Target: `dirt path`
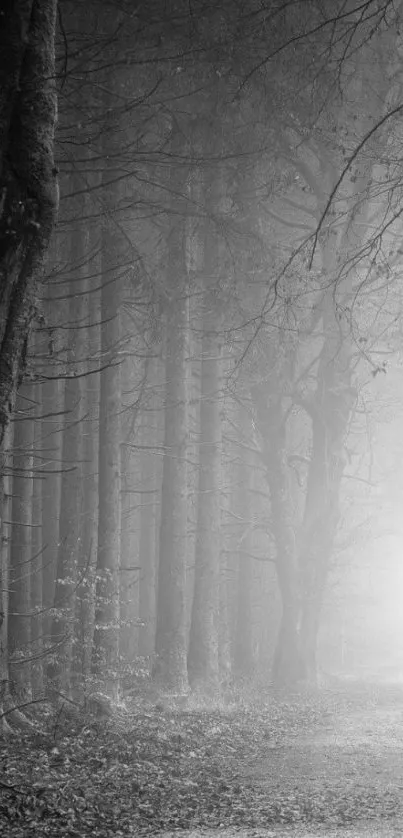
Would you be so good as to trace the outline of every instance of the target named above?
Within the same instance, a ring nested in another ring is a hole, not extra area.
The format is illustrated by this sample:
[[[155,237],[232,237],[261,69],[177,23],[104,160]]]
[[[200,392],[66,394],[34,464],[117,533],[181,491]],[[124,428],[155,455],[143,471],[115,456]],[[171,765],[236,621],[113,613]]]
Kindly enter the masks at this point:
[[[276,838],[289,836],[295,838],[343,838],[403,836],[403,692],[400,688],[374,689],[361,694],[336,697],[333,708],[317,723],[307,730],[286,732],[279,736],[263,734],[258,751],[246,757],[237,768],[241,787],[251,789],[262,807],[265,799],[271,803],[276,800],[280,824],[269,823],[267,828],[250,828],[207,830],[188,830],[180,833],[181,838],[232,838]],[[295,811],[304,812],[300,823],[289,824],[289,816],[295,802]],[[309,827],[301,825],[305,822],[313,822]],[[281,824],[283,809],[285,822]]]
[[[119,838],[272,838],[403,838],[403,687],[346,685],[326,691],[280,696],[270,686],[221,697],[215,703],[195,694],[178,703],[174,697],[132,699],[115,717],[100,719],[43,714],[41,735],[28,732],[0,741],[0,835],[5,838]]]

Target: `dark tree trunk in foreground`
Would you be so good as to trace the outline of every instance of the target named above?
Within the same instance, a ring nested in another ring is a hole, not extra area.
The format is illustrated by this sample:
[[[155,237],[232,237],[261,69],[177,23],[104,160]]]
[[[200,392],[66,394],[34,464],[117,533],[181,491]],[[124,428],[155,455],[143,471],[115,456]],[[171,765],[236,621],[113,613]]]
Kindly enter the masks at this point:
[[[13,410],[19,377],[24,364],[28,331],[35,311],[37,284],[54,224],[57,205],[56,173],[53,156],[53,145],[56,116],[56,99],[54,49],[56,12],[56,0],[27,0],[23,3],[3,3],[0,32],[0,386],[0,447],[2,446],[6,425]]]
[[[3,512],[0,529],[0,712],[7,700],[9,691],[8,642],[8,602],[9,564],[11,533],[12,481],[12,447],[14,424],[9,424],[6,430],[4,441],[3,474],[3,490],[4,494],[3,505]],[[0,731],[5,732],[10,728],[7,720],[4,716],[0,721]]]
[[[56,0],[24,0],[18,3],[2,3],[0,34],[0,517],[4,508],[5,441],[7,425],[13,412],[19,379],[24,365],[29,330],[35,311],[38,279],[41,273],[56,215],[58,196],[53,153],[54,133],[56,118],[55,56]]]

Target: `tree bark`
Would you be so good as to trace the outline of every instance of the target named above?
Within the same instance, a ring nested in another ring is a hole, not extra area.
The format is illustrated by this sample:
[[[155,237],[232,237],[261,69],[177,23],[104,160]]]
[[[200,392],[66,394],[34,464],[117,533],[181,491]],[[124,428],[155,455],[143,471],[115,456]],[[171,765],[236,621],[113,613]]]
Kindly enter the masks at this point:
[[[153,652],[155,640],[156,580],[156,552],[155,533],[157,478],[156,461],[155,454],[152,450],[152,446],[157,444],[155,421],[155,407],[152,411],[152,402],[149,413],[148,409],[143,418],[143,427],[141,441],[146,447],[141,456],[141,506],[139,552],[141,568],[139,582],[139,654],[148,658]],[[155,375],[152,375],[151,384],[155,384]]]
[[[166,291],[167,305],[166,319],[165,376],[165,424],[159,543],[159,556],[155,653],[154,678],[170,690],[183,693],[187,687],[185,602],[186,584],[187,532],[187,517],[188,511],[187,490],[188,402],[188,351],[189,305],[185,256],[185,202],[182,198],[186,180],[187,170],[183,163],[174,161],[171,168],[170,185],[173,197],[168,246]],[[184,155],[183,138],[177,126],[173,124],[171,146],[173,155]]]
[[[34,416],[32,420],[34,424],[33,443],[33,482],[32,505],[32,529],[31,544],[32,562],[31,585],[31,655],[32,659],[31,666],[31,678],[33,699],[43,695],[43,625],[42,576],[43,554],[42,527],[41,480],[40,462],[41,440],[40,441],[41,431],[40,420]],[[40,408],[40,385],[36,384],[33,388],[33,398],[36,414]],[[34,346],[38,346],[36,340]]]
[[[253,667],[252,619],[252,601],[253,571],[251,555],[252,551],[252,504],[251,489],[253,470],[253,455],[246,446],[239,450],[238,478],[236,492],[237,508],[236,512],[242,522],[237,541],[238,552],[237,593],[234,639],[234,666],[237,673],[244,676],[250,673]],[[250,418],[245,408],[239,406],[238,415],[241,441],[248,447],[252,438],[252,430]]]
[[[112,698],[118,695],[119,617],[119,584],[121,521],[121,417],[121,373],[119,353],[121,340],[120,307],[122,275],[120,266],[125,257],[127,243],[118,226],[114,224],[113,213],[119,205],[120,194],[113,170],[106,168],[103,175],[103,192],[106,210],[102,232],[102,242],[101,339],[101,356],[103,369],[100,374],[98,488],[99,495],[98,518],[98,548],[97,555],[95,621],[93,648],[93,671],[103,679],[105,688]],[[114,137],[110,134],[113,114],[109,106],[108,117],[103,139],[105,158],[112,160],[115,147]]]
[[[64,398],[64,429],[62,439],[62,465],[59,522],[59,538],[54,600],[54,612],[51,634],[51,642],[55,650],[48,668],[48,677],[54,682],[54,686],[70,695],[72,688],[72,670],[75,627],[75,604],[78,574],[80,527],[83,495],[82,486],[83,435],[82,430],[83,406],[83,380],[80,375],[83,353],[83,329],[76,330],[74,325],[82,323],[83,303],[82,291],[77,286],[77,278],[75,270],[69,289],[68,324],[69,331]],[[71,237],[71,261],[73,266],[81,265],[81,231],[77,227]],[[75,268],[79,275],[79,268]]]
[[[12,532],[10,558],[8,634],[9,650],[9,666],[11,690],[13,695],[20,700],[28,700],[31,696],[31,665],[29,661],[31,654],[31,597],[30,593],[32,569],[32,509],[33,487],[33,433],[34,425],[32,413],[32,387],[24,386],[20,390],[16,405],[16,418],[14,430],[13,455],[12,508]]]
[[[218,686],[219,672],[219,643],[218,639],[219,621],[220,539],[221,520],[220,501],[221,477],[221,422],[220,403],[222,383],[221,378],[221,345],[220,324],[215,311],[217,300],[214,293],[205,293],[202,348],[200,423],[199,442],[200,451],[199,460],[198,502],[195,556],[195,579],[188,654],[188,666],[189,678],[192,686],[199,684],[214,687]]]
[[[356,395],[351,382],[351,348],[349,335],[343,335],[341,328],[335,317],[333,297],[326,292],[323,313],[323,325],[324,341],[318,367],[316,391],[311,403],[312,421],[312,450],[308,474],[304,514],[301,531],[300,566],[300,586],[301,604],[300,641],[307,679],[315,684],[317,676],[316,650],[322,604],[339,517],[340,486],[345,464],[344,441]]]
[[[4,514],[6,489],[3,484],[8,465],[6,446],[7,425],[13,413],[18,385],[24,366],[29,331],[34,316],[37,297],[37,282],[42,270],[56,216],[58,202],[57,171],[54,164],[53,149],[57,107],[56,97],[55,50],[56,0],[22,0],[24,2],[3,4],[0,32],[0,517]]]
[[[282,612],[273,663],[273,680],[278,687],[289,687],[299,681],[304,675],[303,661],[301,655],[298,631],[299,609],[299,593],[295,536],[291,521],[290,512],[287,457],[284,418],[282,414],[281,396],[274,395],[266,397],[259,386],[255,386],[252,391],[257,410],[258,424],[262,440],[263,456],[266,472],[266,477],[270,493],[271,523],[276,549],[276,570],[282,601]]]
[[[58,197],[53,152],[53,145],[56,116],[55,63],[54,52],[56,13],[56,0],[27,0],[17,4],[7,3],[3,13],[0,37],[0,302],[0,453],[6,427],[13,410],[19,378],[24,365],[28,332],[34,315],[37,292],[37,280],[41,272],[55,219]]]

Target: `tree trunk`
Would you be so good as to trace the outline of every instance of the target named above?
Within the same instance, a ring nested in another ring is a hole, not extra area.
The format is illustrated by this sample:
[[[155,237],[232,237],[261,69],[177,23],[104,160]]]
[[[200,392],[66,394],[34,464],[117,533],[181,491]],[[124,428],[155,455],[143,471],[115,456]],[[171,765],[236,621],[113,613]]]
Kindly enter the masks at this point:
[[[282,601],[282,612],[273,665],[273,680],[278,687],[288,687],[298,682],[304,675],[303,661],[301,656],[298,632],[299,606],[299,593],[295,536],[290,517],[287,456],[286,447],[284,418],[282,414],[281,397],[275,395],[267,397],[257,385],[252,391],[257,410],[258,424],[263,446],[263,457],[266,470],[266,479],[270,490],[271,526],[276,548],[276,570]]]
[[[93,646],[93,671],[102,678],[106,690],[111,697],[116,697],[118,693],[119,617],[119,583],[121,520],[121,418],[121,373],[119,353],[121,340],[120,307],[122,275],[120,265],[125,258],[127,242],[119,227],[114,224],[113,213],[119,205],[120,194],[114,171],[106,168],[103,175],[103,194],[107,211],[103,222],[102,241],[101,338],[101,356],[103,368],[100,375],[99,440],[98,491],[99,495],[98,518],[98,544],[96,578],[95,624]],[[116,151],[110,132],[114,114],[109,109],[103,140],[105,157],[111,161]]]
[[[31,665],[29,661],[31,654],[31,598],[30,593],[32,569],[32,508],[33,486],[33,433],[34,425],[32,413],[32,388],[24,385],[20,390],[16,404],[16,418],[14,430],[13,458],[12,505],[12,532],[10,556],[8,636],[9,648],[9,665],[11,692],[18,700],[28,700],[31,696]]]
[[[45,375],[39,386],[39,402],[41,406],[40,439],[40,465],[41,469],[40,492],[42,532],[42,599],[44,611],[43,618],[43,630],[45,647],[50,643],[52,622],[51,610],[54,602],[55,582],[57,571],[57,560],[59,537],[59,523],[61,480],[62,430],[64,422],[63,418],[64,382],[57,380],[59,369],[58,347],[53,344],[53,329],[52,312],[61,305],[51,301],[56,285],[47,285],[46,298],[42,301],[45,321],[48,325],[48,331],[44,333],[42,353],[43,358],[41,372]]]
[[[40,458],[41,446],[41,427],[39,418],[33,417],[34,428],[33,451],[33,483],[32,506],[32,531],[31,542],[32,562],[31,585],[31,654],[32,658],[31,669],[32,690],[34,699],[43,694],[43,632],[42,571],[43,557],[42,524],[41,481],[41,462]],[[35,409],[36,415],[40,409],[40,385],[36,384],[33,390]],[[35,349],[37,346],[37,341],[35,341]]]
[[[80,525],[80,518],[82,507],[82,428],[80,422],[82,415],[81,392],[81,379],[74,377],[74,368],[72,363],[66,367],[69,377],[65,383],[64,411],[65,415],[65,424],[62,441],[62,465],[59,525],[59,540],[54,601],[54,613],[51,632],[51,644],[54,649],[53,658],[48,668],[48,677],[53,680],[55,688],[64,690],[69,695],[71,691],[71,681],[75,624],[75,600],[76,594]],[[75,322],[72,316],[71,306],[69,320]],[[70,349],[73,354],[74,341]]]
[[[252,551],[252,501],[251,490],[253,470],[252,452],[248,450],[253,436],[250,418],[246,410],[240,407],[238,412],[241,442],[245,445],[239,451],[238,478],[236,492],[237,507],[236,511],[241,523],[237,544],[238,549],[237,596],[234,639],[234,667],[238,674],[243,675],[249,674],[253,667],[252,618],[252,597],[253,571],[251,555]]]
[[[18,385],[24,365],[29,331],[34,316],[37,296],[37,280],[41,273],[57,211],[58,195],[53,153],[54,132],[56,120],[55,50],[56,0],[29,0],[23,3],[8,3],[3,10],[0,32],[0,319],[0,517],[4,515],[6,487],[2,484],[7,474],[8,454],[6,449],[7,425],[13,413]]]
[[[195,556],[195,578],[188,653],[188,669],[191,685],[217,686],[219,677],[219,655],[218,651],[220,556],[220,535],[221,521],[220,500],[221,478],[221,424],[220,403],[222,383],[221,378],[221,337],[215,309],[217,302],[214,294],[207,291],[205,295],[203,328],[200,409],[198,505]]]
[[[181,197],[184,191],[187,171],[182,162],[172,164],[170,182],[173,198],[171,225],[168,242],[166,294],[167,298],[165,364],[165,424],[159,543],[159,555],[156,634],[154,678],[170,690],[183,693],[187,687],[185,602],[186,584],[187,530],[187,516],[188,512],[187,491],[188,399],[188,352],[189,306],[185,257],[185,202]],[[175,124],[172,129],[171,151],[175,155],[184,155],[183,138]]]
[[[57,206],[56,172],[53,156],[53,144],[56,115],[56,102],[54,49],[56,14],[56,0],[33,0],[25,3],[10,4],[3,13],[0,35],[0,88],[2,92],[0,104],[0,387],[0,453],[8,420],[13,411],[19,376],[24,365],[28,333],[35,309],[38,277],[41,272],[55,218]]]
[[[317,676],[316,649],[322,603],[339,516],[340,484],[345,464],[344,441],[356,395],[351,383],[351,351],[349,335],[342,335],[340,324],[336,321],[333,298],[326,294],[323,315],[324,342],[319,362],[316,392],[311,406],[312,420],[312,450],[308,475],[300,554],[301,614],[300,634],[301,650],[305,664],[306,677],[315,684]]]
[[[0,530],[0,652],[0,713],[7,701],[9,690],[8,641],[8,599],[9,577],[9,565],[11,533],[12,472],[12,443],[14,424],[9,424],[6,430],[4,441],[4,451],[2,483],[3,498],[2,515]],[[0,720],[0,729],[3,733],[10,729],[5,717]]]
[[[165,426],[160,525],[156,641],[156,659],[154,676],[169,688],[182,693],[187,687],[185,609],[186,554],[187,540],[187,467],[186,460],[188,431],[187,426],[187,358],[188,302],[185,290],[179,276],[179,283],[184,295],[180,299],[172,298],[167,316]],[[170,256],[171,282],[173,281],[175,268],[181,269],[183,278],[183,267],[179,261],[182,251],[182,241],[183,225],[177,220],[178,229],[172,232],[170,238]]]
[[[82,220],[84,201],[76,199],[70,203],[76,221],[70,233],[69,255],[68,309],[65,327],[68,335],[65,371],[64,404],[64,429],[62,439],[62,463],[57,571],[54,601],[54,614],[52,626],[52,645],[57,647],[47,673],[54,681],[54,685],[68,694],[73,695],[73,671],[76,680],[77,673],[73,662],[75,657],[76,615],[77,592],[83,575],[81,541],[84,492],[83,487],[83,470],[85,411],[85,378],[81,375],[86,368],[87,345],[85,324],[88,313],[86,278],[87,237]],[[79,183],[72,178],[72,185],[78,187]]]
[[[139,654],[147,658],[154,652],[155,635],[156,555],[155,530],[157,479],[156,458],[151,446],[157,445],[155,422],[155,409],[151,412],[147,411],[143,417],[143,428],[141,441],[145,448],[141,455],[141,508],[139,554],[141,566],[139,584]]]
[[[74,686],[77,700],[82,700],[83,690],[91,670],[92,645],[94,625],[95,591],[95,577],[97,557],[98,519],[98,441],[100,379],[97,370],[100,364],[100,295],[97,288],[99,281],[100,259],[91,259],[95,236],[91,236],[86,221],[80,221],[79,238],[77,242],[76,259],[78,263],[78,278],[82,296],[81,313],[82,369],[84,373],[81,383],[82,420],[81,424],[82,474],[82,506],[79,517],[78,575],[75,603],[75,633],[73,655]],[[91,207],[89,195],[84,195],[79,203],[77,215],[79,219],[90,215]],[[84,150],[84,160],[88,160],[88,152]],[[77,177],[76,190],[80,189],[80,182]],[[96,226],[97,241],[99,231]]]

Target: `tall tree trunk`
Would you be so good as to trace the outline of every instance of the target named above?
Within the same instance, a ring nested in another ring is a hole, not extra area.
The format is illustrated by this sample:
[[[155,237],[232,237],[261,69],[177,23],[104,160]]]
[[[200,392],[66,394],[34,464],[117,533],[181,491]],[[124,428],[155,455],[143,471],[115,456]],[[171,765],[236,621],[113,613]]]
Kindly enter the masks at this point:
[[[188,669],[190,684],[214,689],[218,686],[220,671],[219,640],[221,530],[221,470],[222,448],[222,336],[223,304],[220,289],[225,263],[221,239],[214,217],[219,212],[224,189],[224,165],[222,161],[206,172],[202,184],[205,212],[203,243],[201,241],[203,286],[200,403],[198,445],[199,449],[198,466],[196,538],[195,545],[195,575],[188,650]],[[221,137],[217,140],[216,106],[208,126],[210,133],[203,138],[203,151],[207,156],[217,154],[221,147]]]
[[[219,643],[218,638],[219,620],[220,541],[221,519],[220,501],[221,479],[221,419],[220,404],[222,384],[221,375],[221,345],[220,324],[216,314],[217,300],[215,294],[207,291],[205,295],[203,325],[200,409],[198,504],[195,556],[195,578],[188,653],[188,669],[191,686],[202,684],[213,687],[217,686],[219,677]]]
[[[57,327],[55,323],[59,319],[61,305],[56,299],[59,295],[57,284],[52,281],[42,292],[42,305],[46,330],[41,331],[42,345],[40,356],[42,360],[40,371],[43,375],[39,383],[39,402],[41,409],[39,450],[41,474],[40,486],[42,535],[42,599],[44,611],[43,618],[43,630],[45,647],[50,644],[58,550],[61,479],[62,433],[64,422],[63,412],[64,390],[64,382],[57,379],[60,372],[60,349],[55,334]],[[54,239],[50,256],[51,262],[57,268],[57,240]]]
[[[12,490],[12,445],[14,425],[10,423],[6,430],[4,441],[3,480],[3,511],[0,527],[0,659],[0,712],[7,702],[9,691],[8,630],[8,600],[10,544],[11,540]],[[6,718],[4,716],[0,721],[0,729],[3,733],[10,729]]]
[[[32,562],[31,585],[31,652],[32,656],[31,675],[33,697],[37,698],[43,694],[43,630],[42,573],[43,557],[42,524],[41,481],[41,442],[40,438],[41,432],[40,420],[33,416],[34,427],[33,450],[33,483],[32,506],[32,531],[31,542]],[[36,415],[40,409],[40,385],[36,384],[33,390],[35,409]],[[39,344],[35,340],[35,348]]]
[[[105,688],[112,698],[118,695],[119,617],[119,586],[121,511],[121,372],[119,354],[121,338],[120,312],[121,286],[123,280],[121,264],[125,259],[127,241],[115,219],[113,213],[119,205],[120,195],[114,170],[105,168],[102,181],[103,193],[106,210],[102,232],[102,242],[101,339],[101,354],[99,430],[98,491],[99,495],[98,518],[98,543],[96,577],[95,627],[93,643],[93,671],[104,680]],[[103,137],[103,153],[111,162],[116,151],[114,138],[111,134],[113,123],[113,114],[109,102],[108,118]]]
[[[68,694],[72,694],[73,650],[74,646],[77,591],[83,493],[83,414],[84,380],[81,375],[85,356],[85,324],[86,301],[83,293],[85,257],[84,248],[84,233],[81,227],[81,206],[75,204],[77,222],[71,233],[70,250],[70,268],[71,276],[68,288],[67,334],[68,340],[65,373],[66,377],[64,389],[64,430],[62,438],[62,466],[59,523],[59,538],[51,642],[55,650],[48,669],[48,675],[56,689],[61,689]]]
[[[64,690],[68,695],[71,691],[71,676],[75,619],[75,596],[76,592],[80,525],[80,516],[82,505],[82,482],[81,473],[82,451],[82,436],[80,422],[82,406],[80,400],[80,381],[73,378],[66,380],[64,401],[65,421],[62,446],[62,466],[59,522],[59,540],[54,600],[54,613],[51,631],[51,645],[54,649],[53,658],[48,668],[48,677],[52,679],[56,688]]]
[[[365,151],[354,159],[348,181],[344,183],[337,202],[338,220],[334,224],[333,209],[326,216],[319,247],[326,284],[321,303],[323,343],[318,366],[316,390],[310,400],[309,412],[312,424],[312,451],[308,476],[300,552],[301,609],[300,640],[307,678],[315,683],[317,675],[316,652],[321,610],[339,517],[340,487],[345,464],[344,442],[356,398],[353,377],[353,356],[356,350],[356,340],[353,336],[351,314],[363,279],[356,267],[361,261],[356,254],[362,254],[374,234],[367,221],[371,208],[370,193],[375,162],[386,138],[377,131],[365,145]],[[390,78],[385,69],[385,35],[390,47],[390,35],[384,33],[368,47],[363,47],[349,79],[345,107],[339,111],[339,122],[342,129],[352,120],[357,136],[365,136],[382,115],[390,86]],[[325,154],[320,164],[330,193],[339,175],[333,161]],[[322,181],[317,191],[318,213],[324,212]],[[361,101],[361,117],[350,111],[352,101]],[[367,84],[368,60],[372,63],[372,85]]]
[[[81,300],[82,369],[84,374],[81,384],[82,421],[81,426],[82,468],[82,507],[79,518],[78,575],[75,603],[75,632],[73,654],[73,681],[77,700],[82,700],[84,687],[91,670],[92,645],[94,626],[95,589],[95,576],[97,556],[98,518],[98,432],[100,380],[97,370],[100,364],[100,295],[98,290],[100,261],[98,257],[92,258],[91,253],[98,244],[98,224],[92,236],[86,221],[81,221],[76,256],[81,262],[79,268]],[[76,215],[86,217],[91,214],[90,196],[85,194],[82,198]],[[84,149],[84,159],[88,161],[88,153]],[[77,177],[77,192],[81,186]]]
[[[141,441],[145,448],[141,455],[141,505],[140,528],[139,555],[141,567],[139,582],[139,654],[148,658],[153,652],[155,640],[156,553],[155,533],[156,503],[157,481],[156,458],[152,446],[157,444],[155,406],[152,411],[152,400],[149,407],[143,417],[143,424]],[[151,369],[151,387],[155,382],[155,371]]]
[[[25,385],[20,390],[16,404],[16,418],[14,430],[13,458],[12,505],[12,532],[10,556],[8,635],[10,683],[13,695],[19,699],[25,700],[31,698],[31,665],[29,661],[31,654],[31,601],[30,592],[32,569],[32,508],[33,486],[33,433],[34,425],[32,411],[32,387]]]
[[[249,448],[253,434],[250,418],[245,408],[240,407],[238,411],[241,446],[239,450],[238,478],[236,491],[237,503],[237,513],[241,522],[241,528],[237,539],[238,545],[237,601],[234,640],[234,666],[239,675],[247,675],[253,668],[252,615],[252,597],[253,571],[251,555],[252,551],[252,500],[251,491],[253,471],[253,456]]]
[[[342,333],[340,323],[336,320],[333,297],[326,293],[323,315],[324,342],[319,362],[316,393],[311,402],[312,430],[312,450],[308,475],[300,554],[301,611],[300,637],[301,649],[304,660],[306,677],[312,682],[316,682],[317,672],[316,650],[322,603],[339,516],[340,485],[345,463],[344,442],[356,395],[355,389],[351,386],[351,349],[349,336]]]
[[[187,171],[182,161],[174,161],[171,168],[170,187],[173,195],[171,225],[168,240],[166,295],[167,300],[165,362],[165,424],[159,543],[159,555],[156,634],[154,676],[163,686],[182,693],[187,687],[185,605],[187,541],[187,464],[188,426],[188,352],[189,306],[185,257],[185,202],[181,197],[184,192]],[[173,155],[184,155],[183,138],[177,126],[173,125],[171,147]]]
[[[77,588],[76,607],[75,669],[78,677],[84,684],[91,671],[92,644],[94,627],[95,583],[98,537],[98,455],[99,373],[89,371],[99,365],[98,329],[94,321],[99,319],[99,308],[97,296],[89,292],[87,316],[90,320],[87,333],[89,350],[89,360],[86,365],[88,373],[83,381],[83,412],[85,416],[82,427],[83,435],[82,444],[83,462],[82,475],[83,483],[82,490],[83,502],[80,520],[79,553],[79,584]]]
[[[257,386],[252,389],[257,410],[258,424],[262,440],[263,456],[266,472],[266,479],[270,490],[271,526],[276,548],[276,570],[282,601],[282,611],[273,664],[273,678],[276,685],[282,687],[291,686],[303,677],[304,673],[303,661],[301,655],[298,630],[299,612],[299,592],[295,534],[292,526],[289,496],[287,455],[285,436],[285,421],[282,413],[281,396],[268,396]]]
[[[8,418],[13,410],[19,377],[24,364],[28,333],[35,309],[38,277],[41,272],[55,218],[57,203],[56,173],[53,156],[53,144],[56,115],[55,63],[54,54],[56,15],[56,0],[32,0],[32,2],[9,4],[3,12],[0,36],[0,86],[2,93],[0,104],[0,192],[2,196],[0,212],[0,454]]]

